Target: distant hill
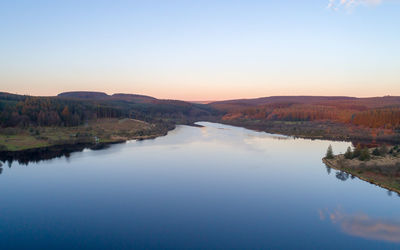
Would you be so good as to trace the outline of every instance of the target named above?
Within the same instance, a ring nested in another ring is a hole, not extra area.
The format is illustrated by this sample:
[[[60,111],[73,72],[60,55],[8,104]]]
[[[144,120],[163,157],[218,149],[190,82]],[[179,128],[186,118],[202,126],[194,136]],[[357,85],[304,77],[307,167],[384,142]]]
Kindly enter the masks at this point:
[[[81,91],[74,91],[70,92],[64,92],[57,95],[59,97],[69,98],[86,99],[102,99],[109,98],[110,96],[103,92],[99,92]]]
[[[103,92],[78,91],[72,91],[70,92],[64,92],[57,95],[57,97],[65,98],[78,99],[102,100],[118,100],[139,103],[150,103],[155,101],[159,99],[152,97],[143,95],[118,93],[111,95],[109,95]]]
[[[353,100],[358,99],[354,97],[338,96],[271,96],[269,97],[264,97],[249,99],[236,99],[232,100],[218,101],[210,103],[211,104],[232,104],[255,105],[260,105],[274,103],[282,102],[301,103],[315,103],[329,101],[344,101]]]
[[[209,104],[217,101],[213,100],[208,100],[210,101],[205,100],[207,101],[189,101],[190,103],[201,104]]]
[[[131,94],[117,93],[118,94],[113,94],[111,97],[111,99],[118,100],[130,101],[134,102],[147,103],[155,101],[159,99],[150,96],[140,95],[135,94]]]
[[[269,97],[265,97],[250,99],[238,99],[212,102],[208,104],[217,108],[226,110],[230,109],[243,108],[255,106],[262,106],[272,104],[278,104],[282,103],[291,104],[306,104],[315,105],[356,107],[357,106],[359,107],[355,109],[377,108],[380,107],[396,106],[400,105],[400,97],[398,96],[371,97],[367,98],[362,98],[342,96],[273,96]]]

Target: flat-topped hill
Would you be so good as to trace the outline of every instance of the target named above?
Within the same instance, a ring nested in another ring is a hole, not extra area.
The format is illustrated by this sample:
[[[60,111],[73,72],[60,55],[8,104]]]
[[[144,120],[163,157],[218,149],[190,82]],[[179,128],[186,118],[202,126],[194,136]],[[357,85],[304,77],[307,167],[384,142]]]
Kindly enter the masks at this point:
[[[83,91],[73,91],[69,92],[64,92],[57,95],[59,97],[71,98],[88,99],[101,99],[110,97],[110,96],[103,92],[99,92]]]
[[[66,98],[79,99],[110,100],[120,100],[134,102],[146,103],[151,102],[158,100],[159,99],[149,96],[136,94],[132,94],[118,93],[111,95],[109,95],[103,92],[80,91],[72,91],[70,92],[64,92],[57,95],[57,97]]]

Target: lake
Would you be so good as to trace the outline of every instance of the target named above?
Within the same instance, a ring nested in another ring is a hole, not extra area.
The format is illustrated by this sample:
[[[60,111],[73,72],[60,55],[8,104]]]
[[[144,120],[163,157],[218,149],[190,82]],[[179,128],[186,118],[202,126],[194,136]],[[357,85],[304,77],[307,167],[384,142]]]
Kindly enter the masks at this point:
[[[330,143],[335,153],[344,152],[351,143],[316,140],[298,139],[214,123],[200,122],[204,127],[179,126],[166,136],[144,141],[133,141],[115,145],[103,150],[86,150],[73,153],[69,156],[26,164],[4,163],[0,177],[0,249],[72,249],[76,248],[95,249],[165,248],[184,249],[258,248],[291,249],[391,249],[400,248],[400,199],[397,194],[331,169],[327,169],[321,159]]]

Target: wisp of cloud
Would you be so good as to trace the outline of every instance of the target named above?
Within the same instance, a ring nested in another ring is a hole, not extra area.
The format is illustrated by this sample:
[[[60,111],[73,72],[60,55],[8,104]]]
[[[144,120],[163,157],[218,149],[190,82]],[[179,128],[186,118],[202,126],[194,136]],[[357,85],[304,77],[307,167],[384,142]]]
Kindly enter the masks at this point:
[[[370,6],[382,4],[383,0],[329,0],[329,2],[327,8],[330,9],[335,10],[335,11],[343,8],[346,9],[351,9],[358,6],[362,5],[365,6]]]

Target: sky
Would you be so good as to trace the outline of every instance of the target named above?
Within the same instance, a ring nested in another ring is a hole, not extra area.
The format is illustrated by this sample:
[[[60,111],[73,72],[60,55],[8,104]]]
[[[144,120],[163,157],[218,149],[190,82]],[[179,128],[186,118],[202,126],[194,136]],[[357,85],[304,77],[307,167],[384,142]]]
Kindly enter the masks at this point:
[[[145,1],[95,0],[42,1],[2,0],[0,4],[0,91],[33,95],[53,95],[65,91],[100,91],[108,93],[132,93],[149,95],[159,98],[190,100],[218,100],[279,95],[339,95],[364,97],[369,96],[400,95],[400,2],[395,0],[294,0],[290,1],[246,0],[241,1],[229,0]]]

